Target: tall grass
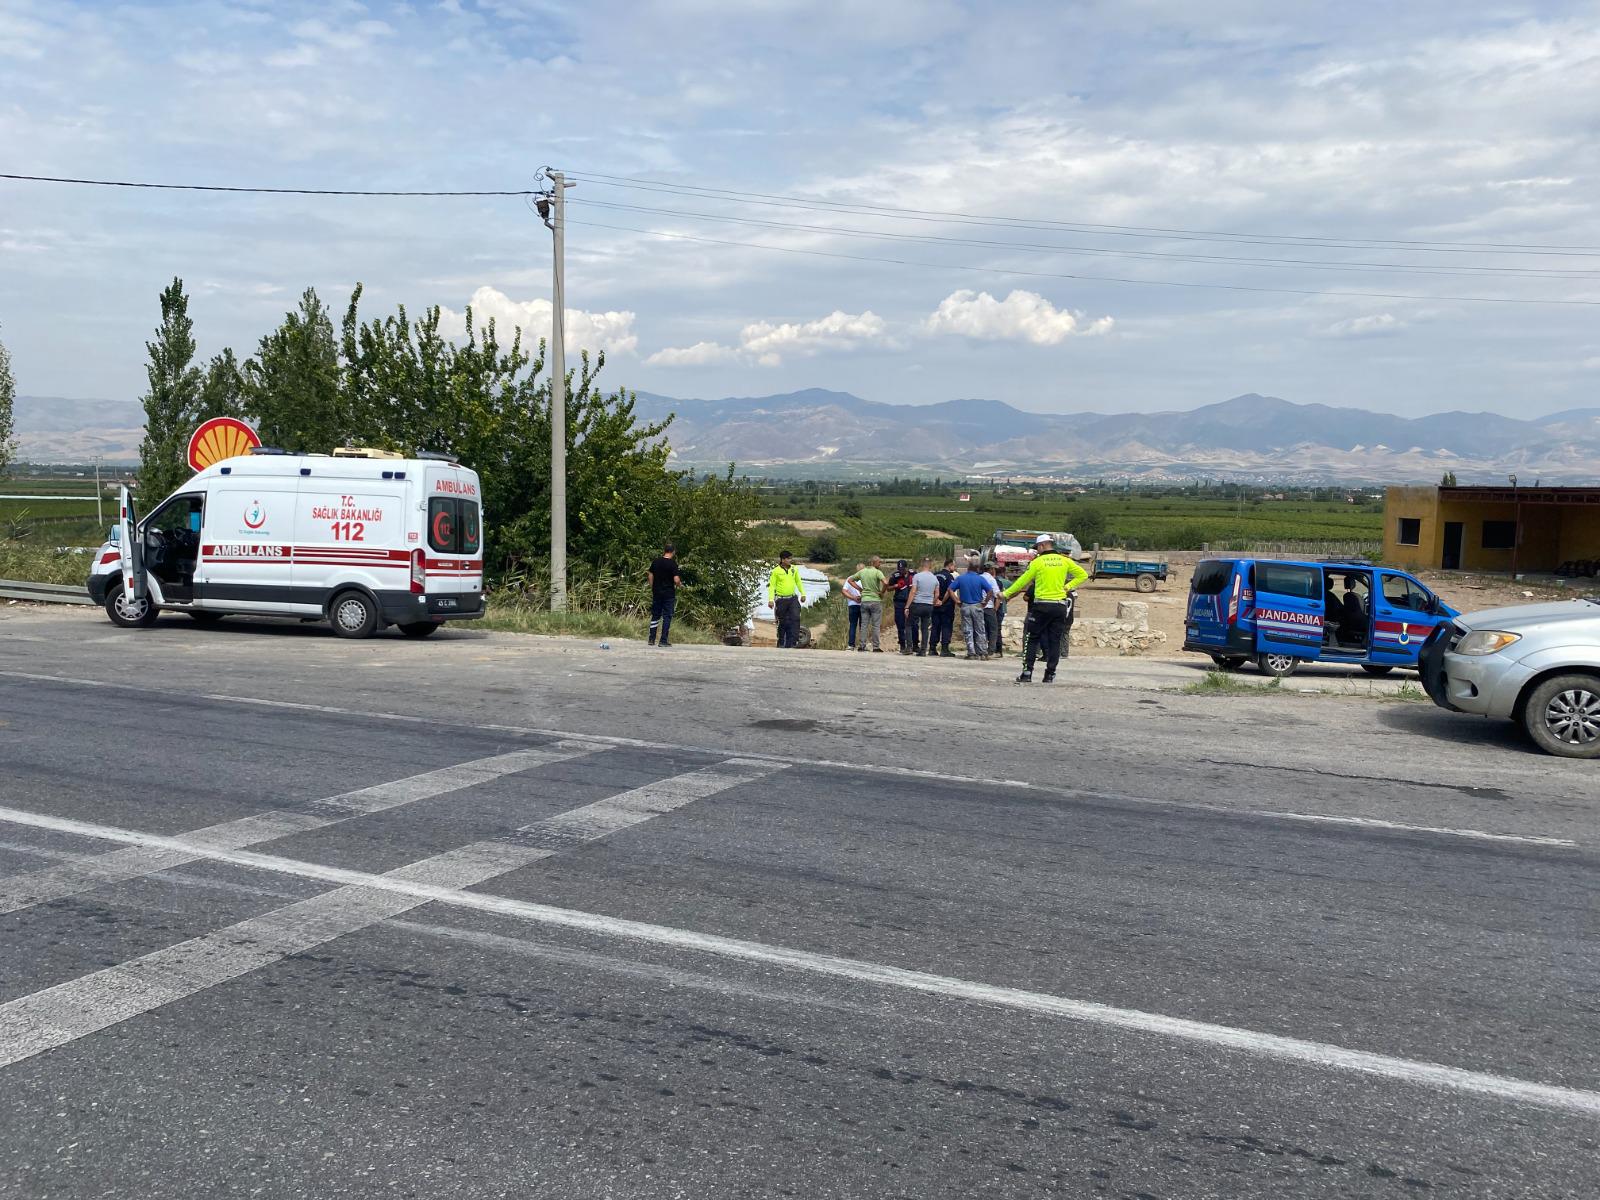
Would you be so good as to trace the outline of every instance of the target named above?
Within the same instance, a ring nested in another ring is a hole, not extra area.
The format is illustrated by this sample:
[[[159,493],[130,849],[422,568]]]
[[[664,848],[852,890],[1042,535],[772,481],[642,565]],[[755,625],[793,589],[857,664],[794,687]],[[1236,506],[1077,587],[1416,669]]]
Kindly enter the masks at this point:
[[[73,552],[61,553],[52,548],[26,542],[0,540],[0,578],[37,583],[68,585],[81,585],[85,583],[93,561],[93,554]]]

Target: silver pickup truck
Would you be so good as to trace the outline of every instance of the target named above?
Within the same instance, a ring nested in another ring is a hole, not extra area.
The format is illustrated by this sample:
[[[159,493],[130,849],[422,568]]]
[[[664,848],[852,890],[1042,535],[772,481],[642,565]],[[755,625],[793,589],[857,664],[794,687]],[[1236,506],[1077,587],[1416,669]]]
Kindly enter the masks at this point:
[[[1549,754],[1574,758],[1600,758],[1600,597],[1508,607],[1461,615],[1439,626],[1424,647],[1418,661],[1425,689],[1436,704],[1456,711],[1510,719],[1522,725],[1536,745]]]

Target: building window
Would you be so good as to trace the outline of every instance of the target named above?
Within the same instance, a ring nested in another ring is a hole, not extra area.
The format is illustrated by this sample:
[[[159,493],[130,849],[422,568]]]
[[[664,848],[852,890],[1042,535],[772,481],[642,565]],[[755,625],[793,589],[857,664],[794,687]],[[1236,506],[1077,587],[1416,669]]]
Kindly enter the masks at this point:
[[[1516,523],[1512,521],[1496,521],[1484,520],[1482,528],[1482,548],[1486,550],[1509,550],[1514,548],[1516,536]]]
[[[1420,546],[1420,533],[1421,519],[1400,517],[1398,521],[1397,544],[1407,546]]]

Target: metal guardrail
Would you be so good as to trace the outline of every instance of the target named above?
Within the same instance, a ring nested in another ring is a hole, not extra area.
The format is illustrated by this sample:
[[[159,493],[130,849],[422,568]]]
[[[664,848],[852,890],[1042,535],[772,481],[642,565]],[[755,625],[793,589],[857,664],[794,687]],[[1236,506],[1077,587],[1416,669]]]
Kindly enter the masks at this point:
[[[23,581],[0,579],[0,598],[24,600],[42,603],[56,603],[90,605],[95,604],[83,586],[46,584]]]

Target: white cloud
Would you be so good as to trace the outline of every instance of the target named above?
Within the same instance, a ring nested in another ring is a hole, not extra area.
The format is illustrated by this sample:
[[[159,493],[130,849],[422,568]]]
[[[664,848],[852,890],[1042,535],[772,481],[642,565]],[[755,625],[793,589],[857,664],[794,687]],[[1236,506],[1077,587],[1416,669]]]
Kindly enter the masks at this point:
[[[1073,336],[1091,336],[1105,333],[1112,327],[1113,319],[1107,315],[1085,323],[1083,313],[1057,308],[1038,293],[1015,289],[1001,301],[989,293],[963,289],[950,294],[924,322],[924,329],[931,334],[956,334],[975,339],[1025,341],[1037,345],[1056,345]]]
[[[1336,339],[1353,339],[1394,336],[1406,328],[1406,323],[1389,312],[1350,318],[1334,322],[1320,330],[1320,336]]]
[[[695,366],[728,361],[738,357],[738,352],[730,347],[708,341],[702,341],[685,348],[665,348],[649,356],[645,361],[647,365],[664,366]]]
[[[1581,361],[1580,368],[1587,371],[1600,371],[1600,356],[1592,356]]]
[[[582,350],[603,351],[610,355],[635,353],[639,339],[633,329],[635,313],[627,310],[596,312],[567,308],[566,313],[566,344],[570,355]],[[474,292],[469,302],[476,325],[482,326],[492,318],[503,333],[514,327],[523,329],[525,343],[550,336],[553,305],[542,298],[517,302],[493,287],[481,286]],[[465,314],[442,306],[441,329],[448,336],[458,336],[465,331]]]
[[[851,349],[868,344],[891,345],[888,326],[884,319],[869,310],[856,315],[837,310],[823,318],[797,323],[752,322],[742,328],[738,347],[703,341],[687,348],[668,348],[651,355],[646,363],[665,366],[698,365],[742,359],[769,367],[781,366],[784,355],[809,356],[826,351]]]

